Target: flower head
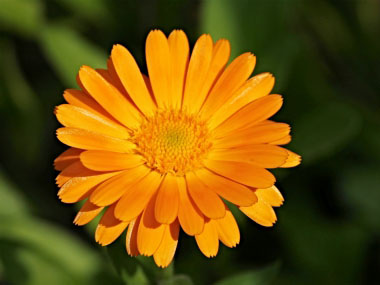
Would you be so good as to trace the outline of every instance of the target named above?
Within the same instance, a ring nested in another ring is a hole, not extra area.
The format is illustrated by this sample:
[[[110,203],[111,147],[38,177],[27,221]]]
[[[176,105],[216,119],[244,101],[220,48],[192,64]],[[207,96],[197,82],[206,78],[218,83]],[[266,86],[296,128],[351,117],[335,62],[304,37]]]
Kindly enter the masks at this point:
[[[203,35],[198,39],[190,56],[188,40],[183,31],[174,30],[168,38],[158,29],[149,33],[146,43],[146,59],[149,77],[141,73],[131,53],[121,45],[114,45],[107,69],[93,69],[87,66],[81,68],[77,77],[80,90],[68,89],[63,93],[67,103],[56,107],[56,117],[64,127],[57,130],[58,140],[71,147],[55,160],[56,169],[61,171],[56,180],[60,190],[58,196],[65,204],[86,200],[74,221],[78,225],[85,225],[105,210],[95,232],[96,241],[102,245],[109,245],[127,229],[126,246],[128,253],[133,256],[141,254],[153,257],[158,266],[165,267],[169,265],[175,253],[180,227],[189,235],[194,236],[200,249],[206,256],[211,257],[217,254],[220,241],[228,247],[234,247],[239,243],[240,237],[238,226],[224,199],[236,205],[244,214],[263,226],[272,226],[277,219],[273,208],[282,204],[283,198],[275,185],[275,177],[266,169],[297,166],[301,157],[279,145],[290,143],[290,125],[269,120],[282,106],[282,96],[270,94],[275,78],[269,73],[263,73],[249,78],[255,66],[255,56],[250,53],[241,54],[226,67],[230,54],[229,42],[223,39],[214,43],[209,35]]]

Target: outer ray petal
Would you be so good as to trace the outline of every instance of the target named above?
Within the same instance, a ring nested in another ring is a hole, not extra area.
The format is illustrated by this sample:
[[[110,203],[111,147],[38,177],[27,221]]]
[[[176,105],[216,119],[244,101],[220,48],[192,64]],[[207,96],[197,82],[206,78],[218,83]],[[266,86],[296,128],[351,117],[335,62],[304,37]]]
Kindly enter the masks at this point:
[[[255,192],[258,197],[260,197],[260,200],[263,200],[269,204],[269,205],[278,207],[282,205],[284,200],[283,196],[275,185],[272,186],[272,187],[265,189],[257,189]]]
[[[115,210],[115,216],[119,219],[125,221],[130,221],[136,217],[142,212],[149,201],[154,194],[157,190],[162,180],[161,175],[154,171],[152,171],[142,179],[136,183],[133,187],[128,188],[122,197],[117,203]]]
[[[57,107],[55,111],[58,121],[63,125],[67,127],[71,127],[90,131],[105,135],[122,139],[126,139],[129,138],[129,134],[128,130],[124,127],[109,119],[99,114],[92,113],[89,111],[80,107],[75,106],[67,104],[62,104]]]
[[[259,199],[259,201],[251,206],[247,207],[240,207],[239,209],[246,215],[257,223],[263,226],[267,227],[271,227],[277,220],[276,215],[273,209],[266,201],[262,200]]]
[[[174,109],[178,109],[181,107],[184,87],[184,83],[188,64],[189,60],[189,45],[187,37],[185,33],[181,30],[174,30],[169,36],[168,41],[171,58],[171,69],[172,73],[171,78],[171,93],[170,91],[172,105]]]
[[[289,135],[284,136],[283,138],[276,140],[272,140],[274,141],[269,142],[270,144],[279,145],[284,145],[290,143],[291,139],[291,136]]]
[[[100,173],[86,168],[80,161],[81,160],[77,160],[77,161],[73,163],[68,166],[57,176],[56,180],[57,186],[61,187],[69,180],[74,177],[96,175]]]
[[[66,101],[70,104],[87,110],[94,114],[99,115],[106,117],[111,120],[117,122],[114,118],[89,95],[84,92],[84,91],[72,89],[66,89],[63,95]]]
[[[168,266],[171,262],[174,256],[177,247],[179,234],[179,226],[178,219],[171,224],[169,225],[164,225],[165,229],[163,236],[163,238],[158,248],[154,254],[153,256],[156,264],[160,267],[164,268]]]
[[[115,45],[112,50],[111,56],[114,68],[123,85],[125,89],[138,107],[145,115],[150,116],[155,112],[156,107],[150,95],[143,78],[139,68],[135,60],[128,50],[124,47],[120,45]]]
[[[119,153],[115,152],[92,150],[81,152],[80,159],[84,166],[90,169],[98,171],[114,171],[128,169],[136,167],[145,163],[141,155],[130,153]]]
[[[140,114],[120,92],[97,72],[93,69],[87,66],[83,66],[79,71],[79,75],[80,79],[88,93],[108,112],[116,119],[123,124],[128,127],[132,129],[139,126],[140,118]]]
[[[247,206],[251,205],[256,202],[257,202],[257,198],[255,194],[252,190],[245,186],[234,182],[224,177],[218,175],[206,169],[202,169],[196,172],[196,174],[199,179],[212,190],[216,193],[232,203],[241,206]]]
[[[223,136],[236,130],[250,127],[257,123],[265,120],[272,116],[281,108],[283,100],[281,95],[269,95],[258,99],[250,103],[238,111],[217,127],[214,131],[216,137]]]
[[[81,226],[86,224],[92,221],[104,208],[105,207],[100,207],[95,205],[88,200],[83,204],[83,205],[80,210],[77,214],[74,220],[74,224],[77,225]]]
[[[115,176],[101,184],[91,193],[90,200],[95,204],[101,206],[106,206],[111,204],[115,202],[120,199],[127,190],[132,187],[150,172],[150,169],[144,166],[138,166],[138,167],[123,171],[119,175]]]
[[[228,247],[235,247],[240,241],[240,234],[239,229],[234,217],[226,205],[226,214],[224,218],[215,220],[216,227],[218,232],[218,236],[222,243]]]
[[[107,82],[113,86],[130,101],[131,100],[123,85],[121,84],[120,79],[116,80],[115,79],[107,69],[95,69]]]
[[[242,107],[251,102],[257,99],[269,94],[272,89],[274,85],[274,77],[269,73],[263,73],[253,77],[244,83],[240,88],[235,91],[234,95],[229,98],[212,116],[209,123],[209,127],[213,129],[237,111]]]
[[[89,131],[75,128],[66,127],[57,129],[57,136],[60,141],[65,144],[73,147],[81,149],[96,150],[100,150],[118,152],[124,153],[125,152],[130,152],[136,146],[129,141],[103,135]]]
[[[176,218],[178,213],[179,201],[179,191],[176,176],[169,174],[167,174],[164,179],[158,192],[156,201],[155,210],[155,216],[156,220],[160,223],[167,224],[171,224]]]
[[[209,169],[221,175],[231,179],[235,181],[255,188],[267,188],[272,186],[275,182],[275,178],[270,172],[263,168],[259,168],[256,166],[247,162],[224,161],[220,161],[208,159],[205,162],[205,166]]]
[[[139,226],[141,219],[141,215],[139,215],[136,219],[132,220],[129,225],[126,237],[126,247],[127,251],[130,256],[136,256],[140,255],[140,253],[137,246],[137,234]]]
[[[217,255],[219,247],[218,231],[214,220],[207,219],[205,222],[204,229],[202,233],[198,235],[194,235],[198,246],[202,253],[207,257],[213,257]]]
[[[150,79],[158,107],[161,108],[172,106],[170,91],[171,93],[171,59],[170,55],[169,46],[167,39],[163,32],[159,30],[154,30],[149,33],[146,42],[146,60]]]
[[[120,172],[100,173],[101,174],[96,175],[81,177],[75,177],[66,182],[61,188],[58,195],[62,202],[69,203],[74,203],[87,197],[92,191],[95,186],[104,181],[118,174]]]
[[[177,181],[179,188],[179,199],[180,197],[179,203],[178,218],[182,228],[187,234],[192,236],[198,234],[199,234],[203,231],[204,223],[204,216],[189,196],[185,179],[182,177],[177,177]]]
[[[103,246],[105,246],[111,243],[117,239],[126,228],[128,226],[128,222],[124,222],[117,219],[114,215],[114,211],[115,205],[111,205],[106,211],[99,222],[98,226],[97,226],[95,234],[95,238],[96,242],[97,242]]]
[[[281,165],[282,168],[294,167],[300,164],[301,160],[301,156],[300,156],[297,154],[286,149],[283,149],[287,151],[288,155],[288,157],[284,164]]]
[[[186,173],[186,179],[188,188],[190,195],[195,203],[205,216],[215,219],[224,217],[225,213],[225,209],[224,204],[217,194],[209,188],[204,184],[202,182],[194,173]]]
[[[80,153],[84,150],[82,150],[74,148],[69,148],[58,156],[54,161],[54,165],[55,169],[61,171],[73,163],[79,161],[79,157]]]
[[[238,130],[226,136],[215,139],[213,144],[214,148],[235,148],[241,146],[251,145],[265,143],[272,143],[282,139],[288,135],[290,131],[290,126],[284,123],[271,122],[263,124],[260,123],[251,127],[243,129]]]
[[[204,82],[204,78],[209,77],[208,72],[209,70],[213,52],[213,43],[210,35],[203,34],[205,35],[200,36],[195,44],[190,60],[186,78],[186,80],[182,108],[190,113],[198,111],[203,102],[208,90],[205,90],[201,93]]]
[[[288,154],[285,149],[274,145],[265,144],[256,145],[242,146],[237,148],[231,149],[219,149],[213,150],[209,153],[208,158],[214,160],[229,161],[248,162],[260,168],[275,168],[279,167],[284,164],[288,157]]]
[[[154,209],[155,209],[156,195],[154,195],[149,202],[146,208],[143,213],[138,230],[137,237],[137,244],[139,252],[143,255],[150,256],[157,250],[163,238],[164,233],[165,229],[165,225],[158,222],[155,218]]]
[[[256,58],[253,54],[249,53],[244,53],[238,57],[227,67],[218,80],[215,84],[207,98],[201,110],[203,119],[208,119],[212,116],[214,112],[220,108],[248,78],[252,72],[255,66],[256,62]]]

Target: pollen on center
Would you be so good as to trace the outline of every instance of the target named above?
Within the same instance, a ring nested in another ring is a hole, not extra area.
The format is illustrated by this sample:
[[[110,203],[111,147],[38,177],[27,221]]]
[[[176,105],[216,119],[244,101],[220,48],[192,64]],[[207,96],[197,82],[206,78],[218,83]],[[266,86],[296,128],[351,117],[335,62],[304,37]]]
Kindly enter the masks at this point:
[[[206,156],[212,145],[211,143],[208,129],[205,123],[194,116],[186,114],[180,111],[159,111],[153,116],[146,119],[141,125],[139,129],[134,132],[132,139],[137,147],[137,151],[146,158],[148,166],[162,173],[172,173],[178,175],[184,175],[186,172],[194,170],[202,166],[202,161]]]

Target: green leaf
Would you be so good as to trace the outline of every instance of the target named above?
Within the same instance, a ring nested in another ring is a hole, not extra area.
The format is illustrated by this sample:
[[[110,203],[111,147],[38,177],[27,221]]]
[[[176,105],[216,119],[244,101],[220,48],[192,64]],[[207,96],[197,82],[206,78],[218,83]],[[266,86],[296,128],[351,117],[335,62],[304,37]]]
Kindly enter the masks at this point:
[[[218,285],[237,285],[235,284],[244,285],[260,285],[271,284],[278,272],[280,267],[280,262],[275,262],[261,269],[247,271],[224,279],[216,283]]]
[[[5,219],[11,216],[16,216],[25,215],[28,211],[28,206],[26,202],[22,196],[10,181],[6,177],[0,168],[0,219]]]
[[[47,260],[53,265],[70,276],[75,280],[80,281],[90,277],[96,273],[100,265],[98,256],[89,249],[86,245],[70,234],[52,224],[26,217],[20,217],[10,218],[10,217],[0,222],[0,239],[11,241],[17,245],[17,248],[26,248],[30,249],[26,254],[30,260],[39,259]],[[38,256],[30,258],[31,252],[36,252]],[[27,270],[34,270],[32,267]],[[24,266],[28,267],[29,263]]]
[[[41,1],[37,0],[0,0],[0,29],[10,30],[14,32],[19,33],[25,36],[29,36],[36,35],[39,31],[44,21],[43,16],[43,7]]]
[[[94,68],[105,68],[106,64],[107,56],[104,51],[84,39],[81,35],[76,33],[75,31],[64,26],[56,25],[50,25],[45,27],[41,34],[41,44],[44,51],[50,62],[61,79],[67,87],[72,87],[76,86],[76,75],[82,65],[88,65]]]
[[[4,278],[12,284],[34,285],[45,284],[55,284],[59,285],[70,284],[78,284],[75,278],[63,271],[58,264],[47,256],[37,251],[31,246],[15,244],[9,241],[0,239],[0,260],[3,264]]]
[[[257,55],[258,64],[255,73],[271,71],[277,78],[276,89],[282,89],[286,86],[295,57],[299,50],[299,38],[295,37],[287,26],[289,18],[293,15],[293,11],[288,8],[292,5],[292,0],[282,1],[269,1],[253,0],[249,1],[239,0],[235,1],[223,0],[213,1],[204,1],[201,12],[201,32],[211,33],[215,41],[220,38],[227,38],[231,43],[231,58],[234,58],[244,52],[249,51]],[[273,40],[282,44],[273,44]],[[267,15],[271,15],[270,19]]]
[[[80,0],[82,1],[74,0],[55,0],[60,3],[75,13],[100,24],[102,22],[106,19],[108,15],[107,2],[103,0]]]
[[[360,130],[361,124],[361,118],[358,112],[353,108],[348,105],[341,103],[331,103],[330,101],[328,105],[321,106],[294,122],[292,129],[294,130],[293,137],[292,148],[303,157],[303,164],[308,164],[324,158],[332,153],[341,149],[351,140],[357,135]]]
[[[137,258],[129,256],[126,251],[124,242],[120,241],[122,240],[125,241],[125,237],[124,234],[122,238],[121,236],[117,241],[110,245],[105,248],[106,251],[113,265],[121,279],[127,284],[146,285],[150,284],[150,282],[144,268]]]
[[[0,71],[3,80],[0,84],[3,83],[5,90],[2,95],[3,97],[0,103],[0,112],[2,113],[4,123],[9,131],[9,135],[7,138],[9,145],[9,150],[12,155],[12,160],[23,160],[26,166],[33,162],[39,154],[39,148],[43,138],[42,134],[43,128],[43,113],[40,99],[36,94],[25,77],[16,54],[15,47],[9,40],[0,41]],[[17,150],[23,149],[22,153]],[[9,156],[3,159],[9,159]],[[27,139],[27,144],[24,143]]]

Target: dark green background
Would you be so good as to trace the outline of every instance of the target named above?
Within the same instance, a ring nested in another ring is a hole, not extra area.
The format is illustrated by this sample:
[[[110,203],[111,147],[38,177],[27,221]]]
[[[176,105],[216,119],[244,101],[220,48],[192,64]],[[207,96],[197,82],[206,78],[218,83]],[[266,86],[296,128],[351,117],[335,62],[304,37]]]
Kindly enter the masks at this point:
[[[47,0],[0,0],[0,277],[0,284],[122,284],[128,280],[131,285],[148,279],[161,284],[191,284],[187,275],[197,284],[210,284],[223,279],[219,284],[379,284],[380,256],[380,67],[380,0],[241,0],[177,1]],[[147,258],[130,259],[123,248],[124,239],[104,250],[93,239],[94,224],[83,228],[71,224],[78,206],[61,204],[57,197],[52,160],[66,148],[55,139],[55,130],[58,126],[53,114],[54,106],[63,103],[63,89],[75,87],[75,76],[80,66],[104,67],[113,44],[120,43],[128,47],[143,67],[145,37],[151,28],[160,28],[167,34],[174,28],[184,29],[192,45],[201,33],[210,33],[215,41],[223,36],[231,41],[233,57],[245,51],[252,51],[258,58],[255,72],[271,71],[276,77],[275,93],[284,94],[285,104],[275,119],[292,124],[293,140],[289,147],[303,156],[303,163],[298,168],[277,170],[278,186],[286,198],[285,205],[277,210],[279,221],[273,228],[263,228],[241,215],[237,215],[242,237],[240,245],[235,249],[221,247],[217,258],[207,259],[197,249],[194,239],[182,234],[175,259],[175,265],[164,271],[156,269]],[[109,258],[115,261],[121,277],[114,270]]]

